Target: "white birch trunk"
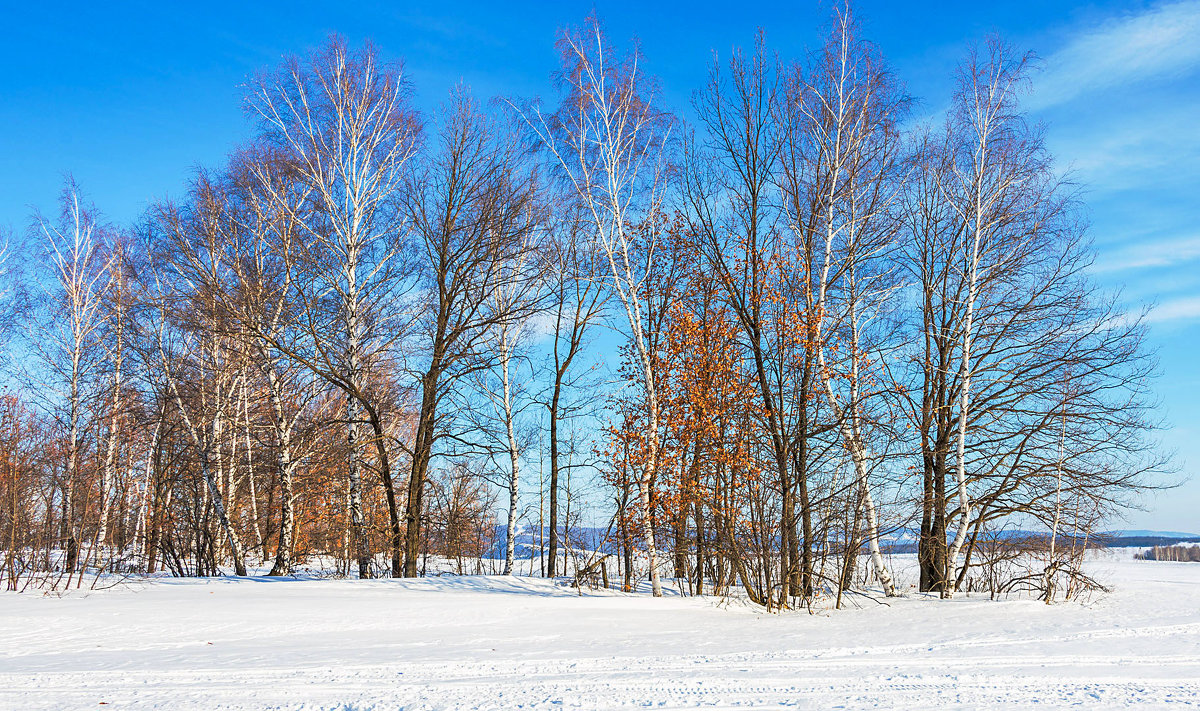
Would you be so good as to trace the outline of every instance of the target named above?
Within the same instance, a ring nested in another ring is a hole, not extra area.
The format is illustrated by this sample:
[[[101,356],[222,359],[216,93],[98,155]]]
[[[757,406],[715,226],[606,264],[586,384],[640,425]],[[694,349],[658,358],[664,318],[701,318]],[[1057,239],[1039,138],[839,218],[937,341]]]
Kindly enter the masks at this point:
[[[245,427],[244,432],[244,444],[246,451],[247,470],[252,526],[256,539],[256,551],[264,551],[264,540],[260,523],[257,501],[257,492],[254,468],[254,450],[252,440],[252,421],[249,407],[248,388],[248,376],[243,373],[241,393],[242,416]]]
[[[106,453],[99,484],[100,510],[96,546],[102,553],[106,543],[106,536],[111,504],[109,490],[115,477],[115,463],[118,440],[119,415],[122,404],[121,396],[122,380],[122,357],[118,355],[115,362],[115,372],[113,384],[113,392],[107,437]],[[118,328],[117,345],[118,353],[120,352],[122,337]]]
[[[214,475],[208,441],[208,437],[202,435],[188,413],[179,394],[178,389],[172,377],[171,385],[176,405],[192,440],[200,454],[201,472],[219,521],[225,533],[234,563],[236,575],[243,576],[247,574],[244,561],[244,552],[240,538],[229,517],[225,505],[225,499],[221,492],[219,481],[219,471]]]
[[[964,322],[964,331],[960,369],[960,383],[959,414],[956,438],[956,457],[955,478],[960,511],[959,524],[947,555],[948,577],[945,588],[947,597],[953,597],[956,590],[958,571],[958,559],[965,542],[972,509],[966,479],[966,435],[970,409],[971,365],[971,354],[973,322],[977,273],[974,257],[971,270],[967,311]],[[975,254],[978,249],[978,233],[975,239]]]
[[[640,362],[648,416],[647,461],[638,478],[638,505],[654,597],[663,596],[652,519],[652,490],[657,468],[659,411],[651,358],[644,336],[640,289],[653,265],[654,245],[650,244],[640,265],[646,272],[635,270],[634,237],[627,232],[636,201],[647,207],[643,217],[653,220],[658,209],[660,182],[664,168],[658,132],[662,119],[649,110],[652,96],[638,96],[636,60],[630,77],[618,77],[610,72],[613,66],[599,25],[588,26],[589,37],[562,36],[571,51],[578,73],[573,80],[584,105],[558,138],[539,113],[540,122],[525,118],[567,174],[574,190],[589,212],[596,231],[596,238],[604,252],[611,270],[612,283],[626,313],[630,334]]]
[[[359,465],[359,446],[358,424],[361,419],[361,408],[354,393],[347,392],[345,409],[347,422],[349,510],[353,543],[358,566],[359,578],[371,578],[370,556],[365,535],[365,521],[363,509],[361,475]],[[346,355],[347,377],[353,388],[361,388],[360,334],[357,271],[358,250],[354,238],[348,251],[345,277],[347,285],[346,297],[344,302],[347,351]]]
[[[839,433],[851,459],[863,498],[868,530],[868,544],[873,568],[885,594],[890,597],[896,595],[894,580],[884,561],[879,543],[876,509],[870,491],[865,446],[857,425],[857,404],[852,400],[849,405],[854,412],[847,417],[832,385],[824,340],[822,336],[833,255],[833,244],[837,231],[834,226],[836,218],[835,208],[837,186],[841,177],[842,141],[843,116],[839,115],[831,153],[833,162],[826,216],[822,269],[818,284],[816,328],[813,336],[818,363],[818,372],[824,395],[839,426]],[[844,107],[844,100],[839,96],[838,105],[841,112]],[[852,322],[857,317],[852,306],[851,311]],[[851,386],[857,388],[856,376]],[[850,355],[856,361],[856,352]]]
[[[97,315],[100,305],[99,286],[108,266],[97,268],[92,220],[80,204],[77,192],[70,183],[64,206],[66,224],[58,228],[39,222],[45,239],[57,291],[52,298],[60,299],[65,311],[65,332],[50,331],[51,339],[37,338],[33,345],[66,380],[63,394],[67,425],[67,460],[64,467],[62,532],[65,538],[67,586],[78,565],[82,524],[76,501],[79,486],[85,390],[91,365],[87,353],[95,344],[93,339],[98,323]],[[70,363],[63,369],[58,365],[60,358]],[[54,351],[46,350],[45,339]],[[46,324],[52,329],[60,324]]]
[[[163,414],[162,412],[156,421],[147,455],[141,484],[140,499],[138,510],[138,516],[135,526],[135,541],[140,542],[140,554],[144,556],[148,555],[148,517],[149,495],[153,465],[154,453],[157,447],[162,426]]]
[[[293,421],[286,417],[280,392],[280,384],[275,360],[264,346],[263,365],[267,379],[271,403],[274,417],[273,421],[277,443],[277,472],[280,479],[281,497],[281,511],[280,532],[275,562],[271,571],[271,575],[286,575],[291,573],[292,561],[291,553],[293,545],[295,523],[294,516],[294,499],[292,483],[293,470],[292,453],[292,433]]]
[[[499,347],[503,394],[502,407],[505,425],[510,466],[508,518],[507,519],[505,564],[503,570],[503,575],[512,575],[515,552],[515,543],[516,523],[518,512],[519,480],[519,456],[514,427],[514,411],[512,397],[510,365],[511,348],[508,342],[507,325],[501,327]]]
[[[987,158],[987,134],[986,128],[981,133],[976,155],[975,173],[973,177],[974,204],[972,208],[973,226],[972,246],[968,266],[968,294],[964,319],[960,365],[960,388],[958,424],[956,436],[956,462],[955,473],[960,512],[959,524],[947,556],[947,566],[946,597],[953,597],[957,587],[958,569],[958,559],[965,542],[971,514],[971,506],[966,477],[966,438],[971,400],[972,355],[974,320],[979,276],[980,245],[983,228],[982,171]]]

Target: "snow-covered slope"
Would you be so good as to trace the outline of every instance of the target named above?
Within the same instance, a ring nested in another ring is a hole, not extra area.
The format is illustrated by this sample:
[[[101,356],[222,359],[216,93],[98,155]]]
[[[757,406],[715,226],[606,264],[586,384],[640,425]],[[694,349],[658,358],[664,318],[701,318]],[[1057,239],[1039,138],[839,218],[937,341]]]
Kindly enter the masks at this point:
[[[1030,601],[992,602],[979,597],[940,601],[914,595],[884,604],[860,598],[851,609],[833,612],[772,614],[710,598],[653,598],[608,592],[583,594],[538,579],[446,578],[405,581],[268,580],[159,581],[63,598],[0,594],[0,709],[126,708],[483,709],[751,707],[758,708],[1038,708],[1200,705],[1200,564],[1141,562],[1116,557],[1096,562],[1094,572],[1114,585],[1114,593],[1083,604],[1046,605]]]

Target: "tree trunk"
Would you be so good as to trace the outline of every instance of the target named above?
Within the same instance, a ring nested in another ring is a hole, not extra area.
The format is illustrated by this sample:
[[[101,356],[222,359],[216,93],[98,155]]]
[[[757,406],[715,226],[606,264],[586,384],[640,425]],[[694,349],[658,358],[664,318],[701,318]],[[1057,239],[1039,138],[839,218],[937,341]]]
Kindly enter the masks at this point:
[[[549,437],[550,455],[549,510],[549,546],[546,577],[553,578],[557,571],[556,565],[559,543],[558,520],[558,490],[559,468],[558,426],[559,408],[562,380],[561,371],[556,374],[550,409]]]
[[[219,484],[212,470],[209,444],[210,436],[201,434],[185,409],[176,384],[172,377],[171,384],[175,402],[200,456],[201,472],[220,524],[225,532],[234,564],[236,576],[245,576],[247,572],[244,561],[244,555],[240,538],[227,513]],[[214,438],[219,432],[219,418],[212,424]]]
[[[509,363],[510,352],[502,331],[500,346],[503,395],[503,406],[509,458],[510,462],[509,501],[506,534],[506,551],[503,575],[512,575],[515,550],[516,521],[518,512],[519,472],[518,452],[514,428],[514,414],[512,400]]]
[[[377,409],[363,402],[373,429],[376,454],[380,464],[380,471],[385,492],[385,500],[387,505],[389,518],[389,545],[391,557],[391,573],[393,577],[402,577],[402,533],[393,477],[381,416]]]
[[[290,575],[292,568],[292,552],[295,522],[294,518],[292,444],[291,438],[292,428],[286,416],[279,390],[280,386],[277,370],[273,359],[264,353],[264,369],[267,379],[276,439],[276,472],[280,482],[280,529],[275,559],[269,575],[274,576]]]
[[[418,577],[419,544],[425,479],[432,450],[436,413],[437,393],[439,375],[436,362],[423,377],[423,392],[421,409],[414,441],[411,471],[409,481],[405,517],[406,523],[403,571],[404,577]]]

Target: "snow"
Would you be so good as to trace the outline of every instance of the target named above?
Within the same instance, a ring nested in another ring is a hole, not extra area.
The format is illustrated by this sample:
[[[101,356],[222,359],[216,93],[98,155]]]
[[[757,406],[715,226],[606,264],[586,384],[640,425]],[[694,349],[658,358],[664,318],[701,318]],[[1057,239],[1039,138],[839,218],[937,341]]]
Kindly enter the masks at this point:
[[[452,577],[411,580],[161,579],[61,597],[0,594],[0,709],[126,708],[453,709],[742,708],[929,708],[935,705],[985,709],[998,707],[1085,708],[1200,706],[1200,564],[1134,561],[1121,551],[1092,562],[1092,570],[1114,590],[1085,602],[1048,605],[1028,600],[991,601],[979,595],[942,601],[911,593],[886,605],[860,597],[842,611],[767,613],[737,601],[677,596],[663,599],[605,591],[578,592],[536,578]]]

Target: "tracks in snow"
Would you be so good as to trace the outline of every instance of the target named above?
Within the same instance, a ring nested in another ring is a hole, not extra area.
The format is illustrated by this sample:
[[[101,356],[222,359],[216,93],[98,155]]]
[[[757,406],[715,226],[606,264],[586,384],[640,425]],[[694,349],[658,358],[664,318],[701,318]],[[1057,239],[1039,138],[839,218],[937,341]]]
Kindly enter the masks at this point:
[[[1200,707],[1200,655],[1142,656],[1122,653],[1085,655],[1012,653],[977,656],[958,652],[1025,645],[1026,651],[1046,642],[1194,634],[1200,624],[1188,624],[1075,633],[1061,638],[961,640],[940,645],[900,645],[788,652],[759,652],[713,655],[536,659],[342,666],[338,667],[209,669],[167,672],[146,670],[49,673],[36,675],[0,674],[0,707],[39,708],[38,699],[47,686],[62,690],[55,707],[68,699],[72,705],[94,708],[102,700],[112,708],[153,708],[169,698],[175,711],[185,708],[409,709],[594,708],[823,708],[835,704],[889,708],[918,708],[941,704],[980,708],[1040,705],[1115,708],[1146,705]]]

